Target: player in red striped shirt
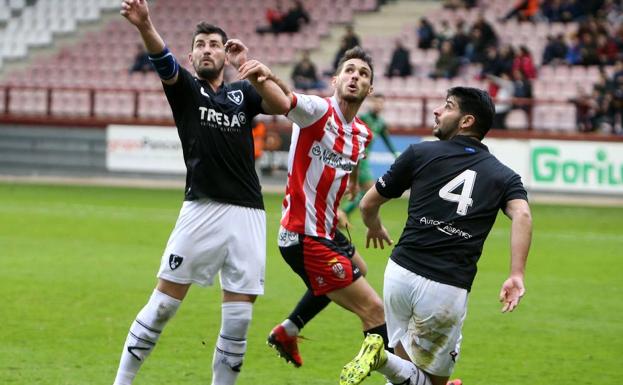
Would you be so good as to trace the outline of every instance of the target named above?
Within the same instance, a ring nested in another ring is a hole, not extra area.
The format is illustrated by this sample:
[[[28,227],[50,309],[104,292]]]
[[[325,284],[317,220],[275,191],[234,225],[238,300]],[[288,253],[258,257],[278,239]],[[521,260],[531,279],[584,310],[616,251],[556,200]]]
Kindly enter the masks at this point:
[[[358,46],[346,52],[339,65],[332,83],[335,89],[334,95],[328,98],[288,92],[292,99],[292,105],[287,117],[294,123],[288,163],[288,179],[285,197],[283,201],[279,245],[283,258],[304,281],[308,290],[289,317],[271,331],[268,341],[285,359],[298,367],[303,364],[297,348],[297,337],[302,327],[332,301],[357,314],[361,320],[364,334],[377,333],[387,340],[382,300],[363,276],[365,265],[349,240],[337,228],[339,202],[347,189],[353,198],[357,192],[357,164],[365,155],[365,149],[372,139],[372,132],[356,115],[365,98],[372,92],[373,70],[371,57]]]

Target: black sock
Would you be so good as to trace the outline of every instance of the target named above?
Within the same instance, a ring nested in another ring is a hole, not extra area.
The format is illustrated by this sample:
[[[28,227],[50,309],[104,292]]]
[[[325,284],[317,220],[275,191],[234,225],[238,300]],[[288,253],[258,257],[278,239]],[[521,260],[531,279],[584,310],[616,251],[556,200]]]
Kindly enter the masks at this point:
[[[374,327],[363,332],[365,337],[369,334],[377,334],[381,336],[383,340],[384,344],[386,350],[392,353],[394,352],[393,348],[390,348],[388,345],[389,341],[388,340],[387,328],[385,322],[384,324]]]
[[[298,303],[293,311],[287,318],[296,324],[299,329],[300,329],[324,309],[331,301],[326,295],[314,296],[310,290],[308,289]]]

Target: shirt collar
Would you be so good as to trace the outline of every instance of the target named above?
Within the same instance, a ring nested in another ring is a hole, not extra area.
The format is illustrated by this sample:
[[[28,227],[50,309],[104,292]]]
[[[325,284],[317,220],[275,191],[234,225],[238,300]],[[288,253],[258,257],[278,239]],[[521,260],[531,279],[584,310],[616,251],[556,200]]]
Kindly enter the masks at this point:
[[[467,147],[471,147],[483,151],[489,152],[488,147],[485,145],[480,141],[474,138],[464,135],[457,135],[451,139],[449,140],[451,141]]]

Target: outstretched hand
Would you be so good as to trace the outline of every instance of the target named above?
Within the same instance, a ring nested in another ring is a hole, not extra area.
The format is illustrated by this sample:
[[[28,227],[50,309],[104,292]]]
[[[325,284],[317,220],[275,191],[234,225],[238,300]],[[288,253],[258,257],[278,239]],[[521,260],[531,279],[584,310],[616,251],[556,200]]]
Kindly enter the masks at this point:
[[[225,45],[225,50],[228,62],[235,68],[239,70],[242,65],[247,62],[248,48],[238,39],[229,39]]]
[[[261,83],[268,79],[272,74],[271,70],[267,66],[256,60],[252,59],[247,61],[240,66],[238,78],[241,79],[247,79],[253,82]]]
[[[503,304],[502,312],[511,312],[518,306],[521,299],[525,293],[525,289],[522,277],[516,277],[510,276],[503,284],[500,292],[499,299]]]
[[[384,249],[384,243],[387,243],[388,246],[393,244],[393,240],[391,239],[389,234],[385,227],[381,225],[378,229],[374,229],[368,228],[366,236],[366,248],[370,248],[370,241],[373,241],[373,248],[379,248]]]
[[[123,0],[121,7],[120,14],[126,18],[129,22],[136,26],[138,26],[147,22],[149,18],[149,11],[148,6],[146,0]]]

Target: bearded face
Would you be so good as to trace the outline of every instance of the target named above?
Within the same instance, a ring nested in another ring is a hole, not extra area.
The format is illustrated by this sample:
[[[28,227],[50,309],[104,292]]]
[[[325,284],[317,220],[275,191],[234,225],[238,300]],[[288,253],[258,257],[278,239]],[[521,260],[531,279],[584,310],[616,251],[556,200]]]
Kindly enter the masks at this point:
[[[189,58],[198,77],[205,80],[217,78],[223,71],[226,58],[225,50],[221,35],[216,33],[210,34],[201,33],[196,36],[193,45],[193,49],[189,56]]]

